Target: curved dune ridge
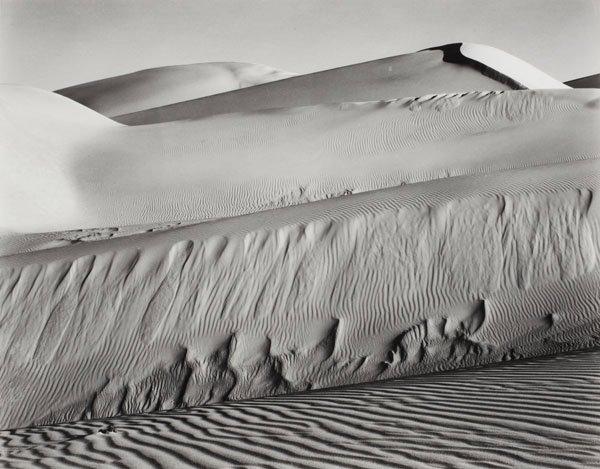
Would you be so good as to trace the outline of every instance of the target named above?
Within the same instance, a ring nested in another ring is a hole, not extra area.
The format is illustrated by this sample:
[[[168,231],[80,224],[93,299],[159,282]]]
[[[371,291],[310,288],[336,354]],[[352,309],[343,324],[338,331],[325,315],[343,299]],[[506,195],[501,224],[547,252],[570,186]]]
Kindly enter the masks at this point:
[[[210,118],[134,127],[115,124],[95,113],[98,124],[85,131],[78,126],[80,106],[65,99],[61,106],[73,110],[73,123],[63,111],[51,117],[30,119],[37,106],[3,109],[7,124],[0,124],[2,165],[15,170],[0,176],[4,205],[1,232],[30,233],[196,221],[231,216],[347,194],[456,175],[480,173],[539,164],[597,157],[600,139],[596,131],[599,121],[598,90],[523,91],[454,93],[365,103],[346,103],[214,116]],[[12,87],[2,87],[2,93],[12,97]],[[52,121],[50,132],[44,122]],[[61,100],[53,95],[52,102]]]
[[[196,118],[225,113],[353,101],[373,101],[451,92],[465,92],[477,90],[494,90],[552,88],[563,89],[569,87],[545,74],[531,65],[501,50],[477,44],[456,43],[416,52],[299,76],[288,79],[251,88],[145,110],[113,117],[118,121],[130,125],[137,125]]]
[[[515,362],[503,365],[273,398],[226,403],[177,411],[39,427],[0,432],[0,462],[7,468],[21,468],[42,465],[49,468],[114,466],[118,462],[124,467],[148,468],[159,467],[195,468],[243,467],[358,468],[405,467],[410,468],[451,467],[594,468],[600,466],[600,367],[600,352],[595,350],[547,358]]]
[[[114,129],[122,126],[82,105],[50,92],[25,86],[11,85],[0,85],[0,202],[0,233],[11,229],[10,225],[19,217],[18,212],[24,221],[31,217],[59,220],[66,213],[73,213],[81,210],[76,187],[70,172],[72,163],[78,158],[85,158],[85,148],[88,142]]]
[[[57,93],[80,103],[109,117],[194,99],[291,77],[297,74],[272,68],[265,65],[233,62],[214,62],[153,68],[73,86],[55,91]]]
[[[458,52],[454,52],[454,60],[461,62],[468,60],[476,62],[485,68],[485,70],[493,76],[501,77],[505,77],[510,80],[518,86],[529,89],[569,89],[569,86],[555,79],[528,63],[502,50],[486,45],[470,43],[461,43]],[[448,48],[448,45],[441,49]]]
[[[7,428],[153,411],[362,382],[473,365],[597,345],[600,337],[600,258],[600,207],[596,196],[600,184],[597,160],[581,160],[485,174],[453,177],[156,232],[0,258],[0,397],[7,405],[0,407],[0,428]]]

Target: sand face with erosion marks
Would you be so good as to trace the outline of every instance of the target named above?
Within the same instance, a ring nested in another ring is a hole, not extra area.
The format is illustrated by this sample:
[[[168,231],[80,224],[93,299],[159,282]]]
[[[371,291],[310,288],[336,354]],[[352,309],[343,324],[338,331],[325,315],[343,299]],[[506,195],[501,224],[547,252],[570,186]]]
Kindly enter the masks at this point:
[[[486,46],[459,43],[298,77],[266,66],[225,62],[158,68],[80,85],[54,93],[23,86],[0,85],[0,165],[0,252],[0,395],[1,461],[18,468],[39,461],[77,465],[87,456],[93,463],[180,466],[298,462],[310,452],[317,467],[447,463],[477,467],[483,460],[501,465],[561,465],[565,457],[548,451],[549,441],[577,467],[593,467],[599,453],[590,436],[596,432],[595,370],[589,365],[598,352],[564,355],[569,351],[600,346],[600,160],[600,90],[572,89],[507,53]],[[556,358],[477,370],[414,378],[422,374],[560,353]],[[222,425],[238,422],[226,437]],[[360,382],[362,387],[326,390]],[[286,442],[268,432],[286,434]]]

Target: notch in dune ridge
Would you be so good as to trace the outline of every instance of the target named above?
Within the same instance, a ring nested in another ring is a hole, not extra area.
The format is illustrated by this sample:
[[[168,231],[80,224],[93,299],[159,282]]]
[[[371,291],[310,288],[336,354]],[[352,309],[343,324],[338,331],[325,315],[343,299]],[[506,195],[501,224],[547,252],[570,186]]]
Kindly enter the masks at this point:
[[[572,87],[555,79],[528,63],[502,50],[487,45],[471,43],[454,43],[431,48],[425,50],[441,50],[444,54],[444,61],[452,63],[468,65],[478,70],[483,74],[497,81],[504,83],[514,89],[568,89]]]

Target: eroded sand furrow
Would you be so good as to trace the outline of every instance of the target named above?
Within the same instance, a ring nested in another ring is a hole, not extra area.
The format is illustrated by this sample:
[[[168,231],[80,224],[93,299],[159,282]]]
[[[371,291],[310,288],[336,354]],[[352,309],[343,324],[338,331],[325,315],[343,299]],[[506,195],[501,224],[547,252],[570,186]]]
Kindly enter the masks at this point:
[[[600,342],[600,273],[598,265],[600,251],[597,161],[593,160],[484,175],[445,179],[158,232],[1,258],[1,335],[0,397],[10,405],[0,408],[0,423],[5,428],[151,411],[320,388],[466,366],[592,346]]]
[[[597,398],[600,384],[599,351],[592,350],[548,358],[514,362],[497,366],[290,395],[284,397],[226,403],[166,412],[29,428],[0,432],[0,461],[7,467],[90,467],[101,464],[125,467],[212,467],[277,464],[282,467],[428,467],[446,464],[463,467],[495,466],[592,468],[600,464],[600,403]],[[574,397],[587,404],[576,406],[576,419],[572,402]]]

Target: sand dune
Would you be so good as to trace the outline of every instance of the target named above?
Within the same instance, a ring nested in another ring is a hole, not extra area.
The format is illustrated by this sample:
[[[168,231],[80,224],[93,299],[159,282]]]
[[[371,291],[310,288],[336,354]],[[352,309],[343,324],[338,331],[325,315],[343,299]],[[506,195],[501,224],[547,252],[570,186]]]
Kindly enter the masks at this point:
[[[0,165],[0,246],[0,429],[80,421],[72,424],[3,432],[2,459],[8,466],[117,464],[184,466],[265,463],[301,466],[468,465],[562,466],[568,453],[574,467],[595,466],[599,451],[593,444],[596,416],[594,352],[499,368],[374,384],[379,381],[600,346],[600,134],[600,90],[573,90],[503,51],[472,44],[453,44],[416,53],[262,84],[198,99],[199,94],[284,77],[281,72],[249,66],[205,65],[140,72],[61,91],[94,109],[57,94],[18,86],[0,86]],[[364,387],[190,409],[185,408],[368,382]],[[143,109],[111,120],[106,115],[133,109]]]
[[[303,468],[370,468],[393,467],[419,468],[446,467],[594,468],[600,466],[600,385],[599,352],[595,350],[491,367],[258,400],[227,403],[178,411],[39,427],[0,432],[0,463],[7,468],[42,466],[50,468],[79,467],[113,467],[118,463],[124,467],[175,467],[179,468],[264,467],[269,466]]]
[[[595,74],[566,82],[567,85],[574,88],[600,88],[600,74]]]
[[[0,234],[13,229],[21,231],[14,223],[20,218],[27,226],[29,217],[59,220],[65,214],[80,210],[78,196],[73,188],[72,165],[75,158],[85,159],[87,142],[107,133],[111,129],[122,127],[113,121],[79,104],[49,92],[24,86],[0,85],[0,180]]]
[[[7,404],[0,409],[0,427],[5,428],[158,410],[395,377],[594,345],[600,336],[599,207],[596,195],[600,183],[597,160],[591,159],[476,175],[452,177],[162,231],[0,258],[0,323],[0,399]]]
[[[530,65],[500,50],[482,45],[456,43],[414,53],[391,57],[296,77],[247,89],[118,116],[115,120],[130,125],[137,125],[204,117],[217,114],[351,101],[376,101],[401,97],[452,92],[467,92],[477,90],[501,90],[531,88],[569,88]]]
[[[114,116],[194,99],[291,77],[294,73],[278,70],[264,65],[232,62],[215,62],[163,67],[144,70],[128,74],[95,81],[62,89],[55,92],[82,104],[106,116]]]
[[[220,218],[347,194],[444,177],[597,157],[600,148],[598,90],[567,90],[454,93],[367,103],[345,103],[216,116],[212,118],[135,127],[120,125],[54,94],[31,90],[30,102],[21,98],[27,89],[2,87],[4,124],[0,126],[1,164],[11,170],[0,174],[3,233],[37,233],[136,225],[152,225]],[[38,108],[55,110],[37,114]]]
[[[567,89],[571,87],[551,77],[544,72],[536,68],[530,64],[518,58],[499,49],[485,45],[469,43],[464,43],[460,45],[460,54],[454,52],[452,55],[460,57],[456,60],[460,62],[466,59],[473,61],[481,67],[483,73],[489,76],[496,77],[500,81],[513,82],[524,88],[533,89]]]

